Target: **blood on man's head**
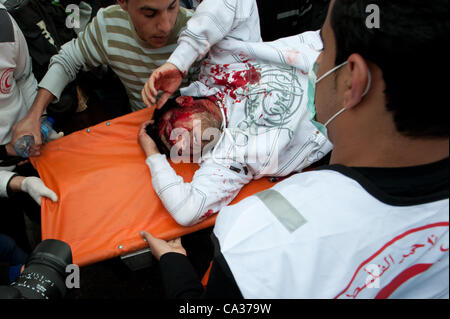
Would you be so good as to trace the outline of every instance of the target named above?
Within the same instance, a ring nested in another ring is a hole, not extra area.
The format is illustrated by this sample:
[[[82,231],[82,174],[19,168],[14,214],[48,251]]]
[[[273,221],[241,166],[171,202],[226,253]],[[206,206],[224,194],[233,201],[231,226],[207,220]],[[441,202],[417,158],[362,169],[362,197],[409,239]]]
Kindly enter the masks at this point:
[[[147,126],[147,132],[157,145],[160,152],[169,156],[172,148],[175,146],[180,149],[180,156],[182,151],[191,155],[203,150],[206,146],[211,147],[214,141],[216,136],[210,133],[215,131],[219,134],[222,127],[223,118],[219,107],[211,100],[207,98],[196,98],[185,96],[181,96],[175,99],[170,99],[161,110],[156,110],[153,117],[154,123]]]

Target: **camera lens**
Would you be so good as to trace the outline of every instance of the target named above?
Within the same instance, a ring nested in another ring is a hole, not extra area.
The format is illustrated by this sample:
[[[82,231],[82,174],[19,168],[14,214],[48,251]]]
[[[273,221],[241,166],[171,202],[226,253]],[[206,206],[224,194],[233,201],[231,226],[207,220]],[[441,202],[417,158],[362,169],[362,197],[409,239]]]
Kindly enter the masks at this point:
[[[26,265],[25,269],[22,273],[17,281],[11,285],[19,290],[24,298],[35,299],[60,299],[64,297],[66,293],[66,286],[65,282],[67,265],[72,264],[72,256],[70,246],[62,241],[49,239],[44,241],[38,245],[29,258]]]

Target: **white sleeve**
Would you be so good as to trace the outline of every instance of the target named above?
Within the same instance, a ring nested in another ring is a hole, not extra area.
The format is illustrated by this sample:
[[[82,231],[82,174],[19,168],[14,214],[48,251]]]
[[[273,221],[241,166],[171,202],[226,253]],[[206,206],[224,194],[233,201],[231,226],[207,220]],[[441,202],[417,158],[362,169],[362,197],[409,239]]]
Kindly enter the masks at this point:
[[[236,14],[236,10],[239,10],[239,2],[244,1],[251,1],[249,0],[203,0],[201,4],[197,7],[193,17],[188,21],[186,30],[182,32],[179,38],[177,48],[172,54],[168,61],[176,66],[182,72],[186,72],[194,62],[204,57],[209,52],[210,48],[225,37],[231,31]]]
[[[319,31],[309,31],[297,35],[279,39],[271,42],[249,42],[245,43],[245,50],[249,57],[257,61],[262,61],[270,63],[293,66],[302,71],[307,73],[312,67],[314,63],[323,49],[323,45]]]
[[[16,68],[14,72],[14,76],[16,80],[17,85],[22,94],[24,102],[24,107],[28,110],[31,106],[36,96],[37,90],[37,82],[32,71],[32,66],[28,48],[27,44],[22,32],[14,20],[12,20],[14,25],[16,44],[17,49],[16,62]]]
[[[8,197],[7,191],[7,187],[9,182],[13,176],[17,175],[17,173],[5,170],[1,170],[0,168],[0,198],[3,197]]]
[[[146,162],[150,169],[152,176],[152,182],[154,189],[157,193],[165,207],[176,221],[181,225],[186,226],[190,226],[202,221],[205,218],[217,212],[222,208],[229,204],[236,196],[245,184],[249,183],[253,178],[248,175],[240,174],[229,169],[224,166],[214,163],[203,164],[195,174],[191,183],[184,183],[183,178],[177,175],[164,155],[157,154],[147,158]]]

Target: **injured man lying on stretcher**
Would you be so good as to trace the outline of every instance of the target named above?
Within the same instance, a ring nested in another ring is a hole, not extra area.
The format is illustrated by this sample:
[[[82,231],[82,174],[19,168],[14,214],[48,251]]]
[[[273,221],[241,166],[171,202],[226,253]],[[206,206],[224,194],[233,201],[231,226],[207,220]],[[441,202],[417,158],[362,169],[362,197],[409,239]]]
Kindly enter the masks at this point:
[[[268,176],[283,177],[302,170],[319,160],[331,150],[332,146],[324,134],[314,125],[307,107],[308,99],[308,76],[306,70],[300,70],[293,66],[265,63],[246,63],[251,66],[248,71],[234,74],[234,78],[242,77],[245,85],[236,90],[230,91],[224,90],[214,95],[195,99],[188,96],[180,96],[160,110],[156,110],[154,118],[146,131],[149,121],[143,124],[139,133],[139,142],[146,155],[146,162],[151,171],[153,187],[166,208],[179,224],[189,226],[200,222],[229,204],[244,186],[252,180]],[[169,159],[174,162],[191,161],[198,162],[200,167],[190,183],[185,183],[182,177],[178,176],[169,163]],[[224,66],[216,66],[218,70]]]

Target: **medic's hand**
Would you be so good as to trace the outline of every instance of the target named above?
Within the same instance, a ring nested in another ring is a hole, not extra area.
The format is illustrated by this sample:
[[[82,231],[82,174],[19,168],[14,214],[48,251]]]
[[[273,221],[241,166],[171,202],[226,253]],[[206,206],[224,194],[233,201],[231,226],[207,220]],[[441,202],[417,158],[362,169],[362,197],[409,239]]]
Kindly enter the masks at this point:
[[[160,153],[156,144],[151,137],[147,134],[146,129],[146,127],[155,121],[151,120],[143,123],[139,129],[138,138],[139,145],[140,145],[146,155],[146,158],[155,154],[160,154]]]
[[[41,206],[42,197],[46,197],[50,199],[54,202],[58,202],[58,197],[53,191],[46,187],[42,180],[36,177],[26,177],[23,181],[21,185],[21,190],[27,193]]]
[[[156,102],[156,98],[160,89],[163,93],[159,99],[157,103],[157,108],[160,109],[167,101],[178,89],[181,84],[183,76],[179,69],[174,65],[170,63],[166,63],[154,71],[145,85],[142,91],[142,96],[143,100],[147,107],[152,107]]]
[[[169,241],[162,240],[154,237],[146,231],[142,231],[140,234],[147,242],[154,257],[159,261],[162,256],[168,253],[178,253],[186,256],[187,254],[181,243],[181,238],[179,238]]]
[[[31,117],[27,116],[21,120],[14,125],[12,131],[12,140],[11,144],[14,145],[18,139],[26,135],[34,135],[35,145],[31,146],[30,152],[30,156],[40,156],[40,147],[42,143],[41,132],[41,125],[40,118]]]

